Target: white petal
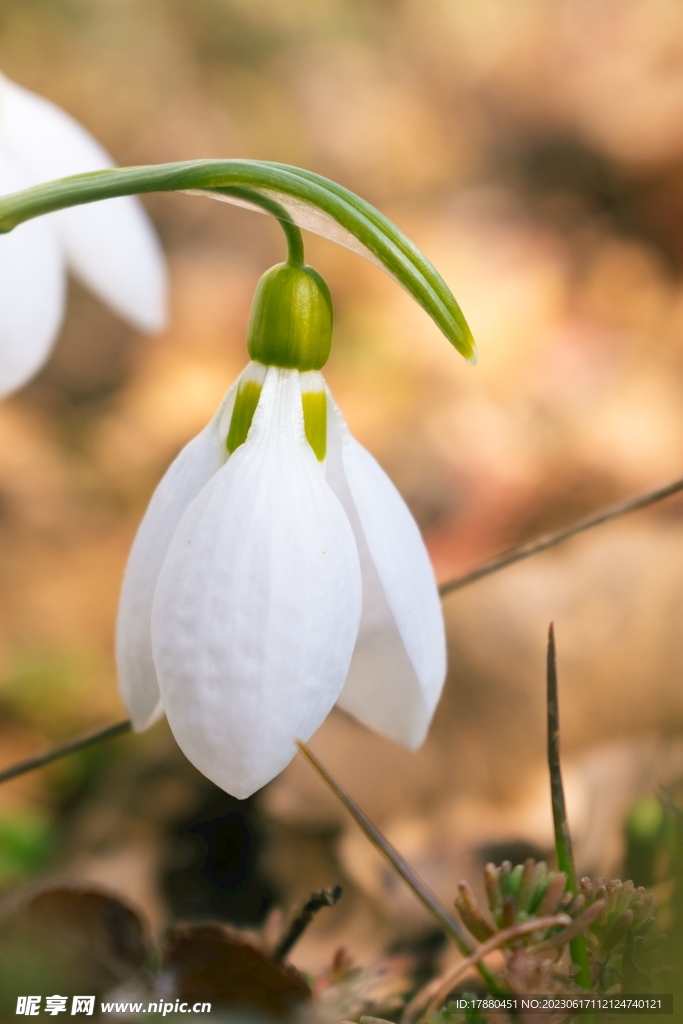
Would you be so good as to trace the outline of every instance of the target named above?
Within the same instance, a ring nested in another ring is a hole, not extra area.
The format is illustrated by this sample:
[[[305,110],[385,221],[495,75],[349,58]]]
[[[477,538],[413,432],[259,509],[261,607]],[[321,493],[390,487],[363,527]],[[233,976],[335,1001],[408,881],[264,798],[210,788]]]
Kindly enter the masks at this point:
[[[0,236],[0,396],[16,390],[35,374],[47,358],[62,321],[64,306],[65,274],[59,246],[51,225],[42,219],[35,219],[20,226],[10,233]],[[5,152],[0,149],[0,194],[6,194],[25,187],[27,183]]]
[[[82,280],[121,315],[143,330],[158,330],[166,320],[166,273],[164,259],[156,236],[140,202],[132,197],[123,197],[68,209],[49,215],[52,226],[61,240],[69,265]],[[24,187],[75,174],[113,167],[111,158],[95,139],[71,117],[52,103],[20,87],[3,77],[0,81],[0,129],[4,145],[25,173]]]
[[[151,632],[152,603],[159,573],[175,531],[188,506],[226,460],[225,435],[234,404],[239,379],[231,387],[209,425],[183,449],[169,468],[156,489],[134,541],[125,572],[118,613],[116,651],[120,690],[136,730],[144,729],[158,719],[163,712],[152,653]]]
[[[356,545],[346,515],[332,493],[304,434],[297,372],[270,367],[248,439],[212,479],[188,509],[174,537],[159,577],[152,615],[153,648],[165,709],[176,739],[188,758],[215,783],[240,799],[252,794],[281,771],[296,753],[295,738],[307,739],[324,720],[343,687],[357,634],[361,607],[361,582]]]
[[[399,493],[376,461],[350,434],[328,390],[328,436],[327,479],[348,514],[358,544],[363,578],[363,609],[359,636],[347,680],[338,705],[373,729],[413,749],[423,742],[442,690],[446,669],[446,646],[442,612],[431,563],[416,524]]]

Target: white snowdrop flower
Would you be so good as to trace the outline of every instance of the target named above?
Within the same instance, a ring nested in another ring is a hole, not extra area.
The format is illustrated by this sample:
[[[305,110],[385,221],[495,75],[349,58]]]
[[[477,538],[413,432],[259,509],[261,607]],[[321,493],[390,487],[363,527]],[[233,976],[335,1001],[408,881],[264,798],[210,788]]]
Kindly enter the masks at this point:
[[[164,325],[166,312],[166,269],[160,247],[147,216],[137,198],[123,197],[65,209],[25,223],[9,234],[0,236],[0,396],[18,389],[38,371],[48,357],[63,319],[67,267],[121,316],[142,330],[153,331]],[[0,196],[57,178],[112,167],[112,159],[92,136],[59,107],[0,76]]]
[[[296,754],[295,739],[308,740],[336,703],[372,728],[414,749],[423,741],[443,685],[446,664],[443,620],[432,568],[416,524],[396,489],[371,455],[353,439],[319,372],[330,351],[333,310],[326,285],[311,268],[287,263],[270,269],[259,284],[249,326],[248,347],[252,361],[229,391],[212,421],[180,454],[159,484],[134,542],[123,585],[118,622],[117,653],[121,690],[136,729],[143,729],[165,712],[181,749],[202,772],[229,793],[244,799],[279,773]]]

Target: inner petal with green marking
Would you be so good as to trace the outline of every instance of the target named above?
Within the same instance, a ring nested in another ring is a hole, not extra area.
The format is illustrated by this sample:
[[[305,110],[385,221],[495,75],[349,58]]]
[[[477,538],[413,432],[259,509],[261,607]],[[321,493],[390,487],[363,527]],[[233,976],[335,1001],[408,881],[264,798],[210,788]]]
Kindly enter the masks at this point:
[[[327,431],[327,401],[324,380],[321,373],[316,371],[310,371],[299,374],[304,422],[304,426],[306,437],[317,458],[321,462],[325,459],[326,453]]]
[[[238,389],[226,441],[227,450],[231,454],[245,442],[259,401],[265,377],[265,367],[252,361],[243,374]]]

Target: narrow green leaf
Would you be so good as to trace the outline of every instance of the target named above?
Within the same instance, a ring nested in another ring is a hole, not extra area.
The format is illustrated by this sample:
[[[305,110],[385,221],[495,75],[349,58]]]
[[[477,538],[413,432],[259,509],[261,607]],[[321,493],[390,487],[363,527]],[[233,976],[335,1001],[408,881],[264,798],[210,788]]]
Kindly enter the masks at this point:
[[[559,707],[555,640],[553,623],[549,625],[547,655],[547,747],[556,851],[559,869],[567,876],[567,890],[574,895],[578,893],[577,881],[570,830],[567,817],[560,760]],[[572,961],[577,968],[576,982],[589,991],[592,987],[586,942],[581,933],[570,941],[570,950]]]
[[[476,362],[476,347],[465,318],[450,290],[434,267],[403,233],[377,210],[352,192],[321,176],[298,168],[264,161],[204,160],[143,167],[120,168],[69,177],[0,198],[0,232],[7,232],[26,220],[55,210],[118,196],[157,191],[180,191],[203,194],[253,208],[260,207],[239,190],[249,189],[285,209],[294,224],[320,234],[369,258],[393,276],[431,317],[446,337],[467,360]]]

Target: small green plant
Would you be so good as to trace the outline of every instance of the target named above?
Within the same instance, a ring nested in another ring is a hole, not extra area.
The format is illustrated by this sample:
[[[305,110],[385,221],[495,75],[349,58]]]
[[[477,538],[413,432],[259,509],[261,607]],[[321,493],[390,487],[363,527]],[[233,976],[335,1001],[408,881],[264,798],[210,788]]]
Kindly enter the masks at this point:
[[[464,955],[459,966],[442,976],[431,980],[417,992],[400,1017],[401,1024],[479,1024],[491,1020],[519,1019],[514,1012],[487,1014],[487,997],[500,1005],[508,997],[544,994],[561,996],[652,991],[646,967],[650,951],[662,942],[655,928],[655,897],[645,888],[628,881],[583,878],[577,881],[565,806],[559,754],[559,713],[554,635],[551,624],[548,641],[547,680],[548,759],[558,870],[549,870],[546,862],[529,859],[522,864],[486,864],[484,875],[487,904],[481,905],[468,881],[458,883],[455,904],[459,920],[454,918],[304,744],[300,748],[329,786],[344,803],[366,834],[412,889]],[[473,971],[479,972],[476,995],[472,994]],[[489,959],[494,952],[499,958],[494,970]]]

